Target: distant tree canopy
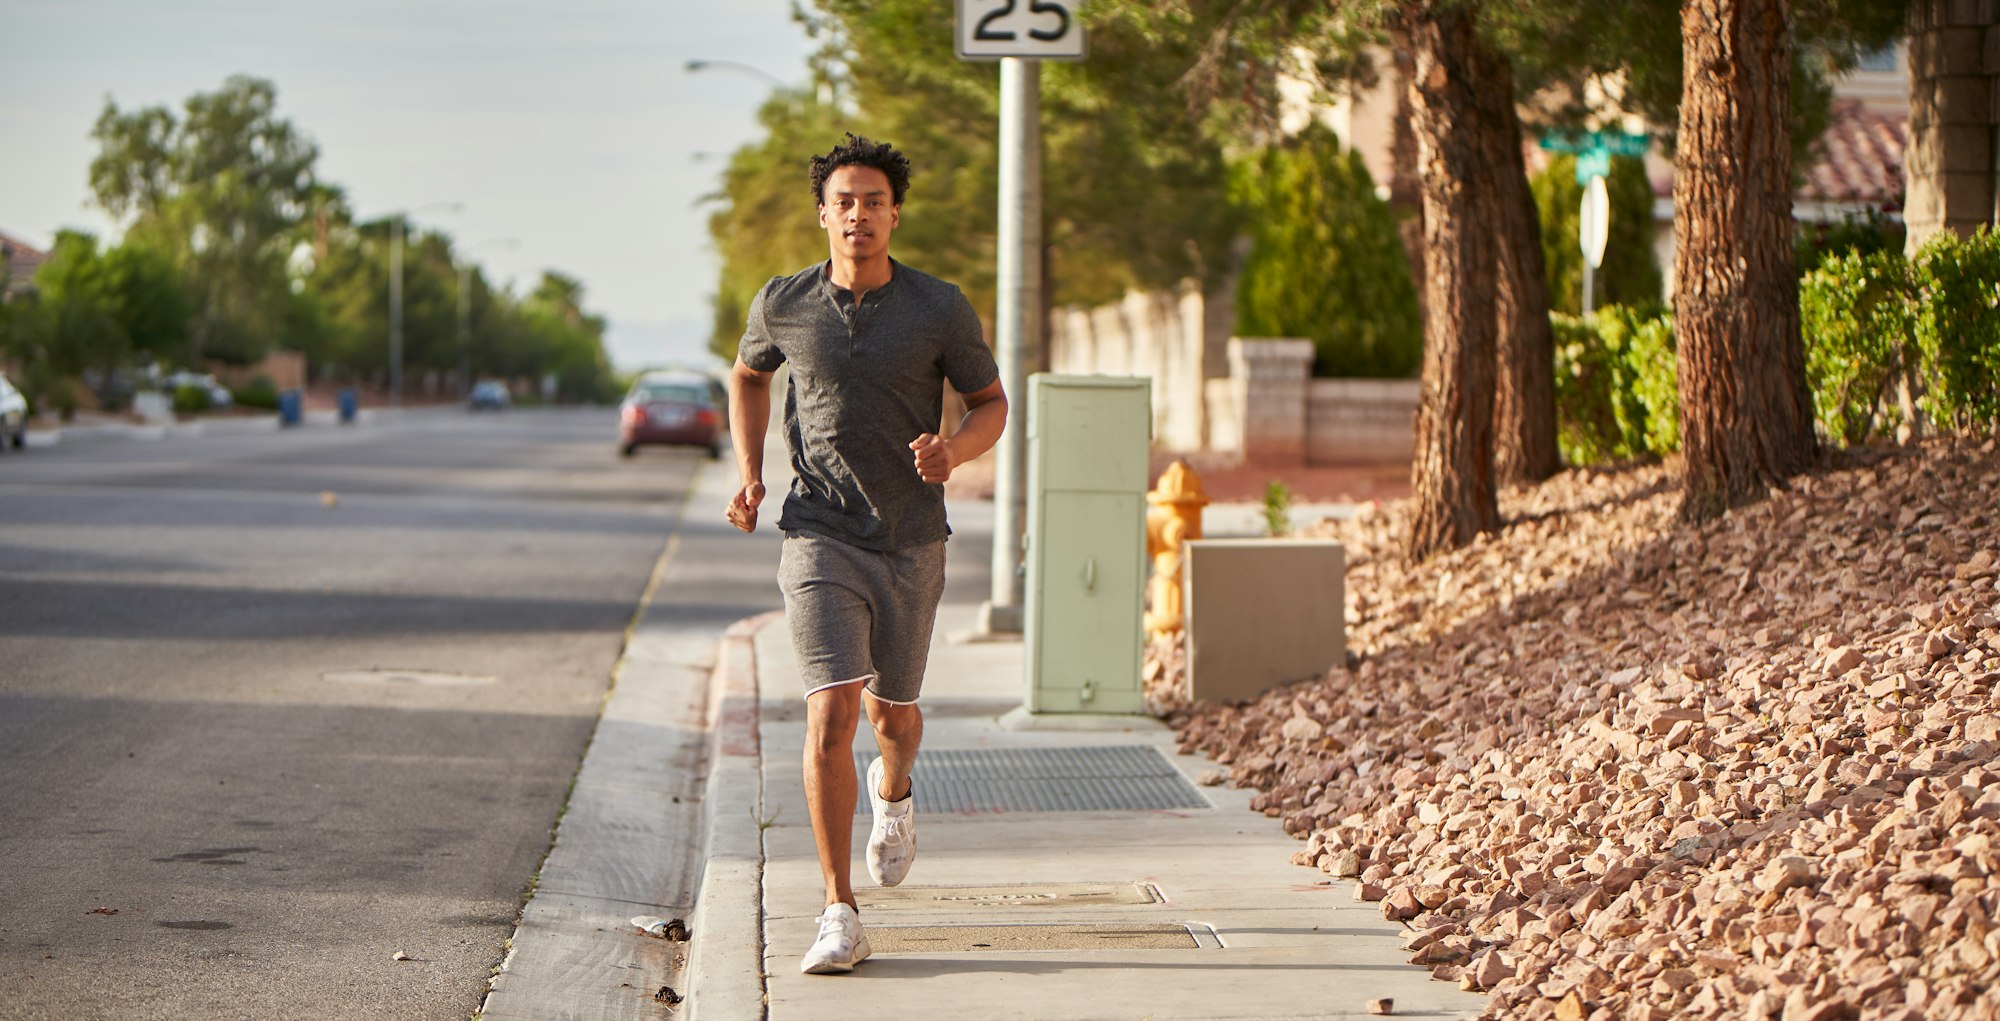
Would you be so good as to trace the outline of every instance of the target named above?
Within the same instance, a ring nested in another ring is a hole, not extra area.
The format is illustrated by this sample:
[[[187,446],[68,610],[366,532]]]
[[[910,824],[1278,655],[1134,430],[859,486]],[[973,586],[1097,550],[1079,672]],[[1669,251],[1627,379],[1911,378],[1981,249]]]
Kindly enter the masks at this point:
[[[123,224],[123,238],[108,246],[85,234],[63,233],[36,277],[34,291],[14,298],[0,315],[0,350],[26,366],[27,388],[52,405],[67,405],[77,379],[98,379],[103,401],[118,399],[108,382],[118,370],[143,361],[202,368],[211,362],[250,364],[279,348],[304,352],[314,378],[383,379],[388,364],[390,219],[357,224],[341,190],[317,177],[317,146],[277,112],[276,87],[267,81],[238,75],[214,92],[193,95],[178,112],[161,105],[126,111],[108,99],[92,131],[100,150],[90,166],[90,185],[99,204]],[[540,377],[554,373],[562,399],[595,401],[616,394],[603,346],[604,319],[583,309],[583,285],[573,278],[549,272],[527,296],[497,291],[455,252],[450,237],[404,224],[403,315],[406,379],[425,373]],[[465,322],[460,322],[460,280],[466,285]]]
[[[317,148],[276,113],[276,88],[269,82],[237,75],[216,92],[191,96],[180,117],[162,106],[124,112],[108,99],[92,133],[101,148],[89,171],[97,202],[114,216],[129,219],[128,235],[169,252],[187,276],[192,307],[190,362],[211,358],[243,363],[259,357],[283,323],[289,296],[284,264],[308,197],[314,193]]]
[[[1634,0],[1613,4],[1574,0],[1532,0],[1508,5],[1494,5],[1486,17],[1497,44],[1511,56],[1524,91],[1546,101],[1535,108],[1539,116],[1531,127],[1572,126],[1600,116],[1601,91],[1592,84],[1610,77],[1620,83],[1619,105],[1641,116],[1672,145],[1683,99],[1682,0]],[[1833,79],[1856,66],[1861,57],[1895,41],[1905,31],[1907,0],[1793,0],[1791,25],[1794,36],[1790,98],[1794,167],[1802,173],[1810,150],[1826,127]]]
[[[1315,374],[1327,376],[1404,377],[1416,371],[1422,356],[1422,329],[1415,290],[1390,208],[1379,196],[1362,157],[1344,149],[1332,132],[1317,123],[1289,141],[1246,158],[1238,165],[1234,193],[1247,219],[1253,243],[1237,288],[1237,333],[1246,336],[1306,337],[1315,341]]]

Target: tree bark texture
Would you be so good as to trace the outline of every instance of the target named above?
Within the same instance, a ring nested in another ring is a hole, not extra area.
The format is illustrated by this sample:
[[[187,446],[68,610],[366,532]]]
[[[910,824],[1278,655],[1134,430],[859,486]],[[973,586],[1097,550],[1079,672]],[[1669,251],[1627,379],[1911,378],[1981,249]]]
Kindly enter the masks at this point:
[[[1675,206],[1675,324],[1684,467],[1682,518],[1706,521],[1731,506],[1751,501],[1811,464],[1816,449],[1800,326],[1793,240],[1790,131],[1791,23],[1789,0],[1683,0],[1684,88],[1679,127]]]
[[[1480,123],[1486,130],[1488,176],[1495,213],[1490,225],[1497,263],[1496,315],[1495,464],[1498,479],[1504,483],[1537,483],[1560,471],[1554,390],[1554,348],[1539,220],[1522,153],[1522,132],[1514,96],[1511,66],[1506,56],[1481,43],[1478,49],[1484,86],[1476,92],[1483,105]]]
[[[1394,75],[1400,87],[1396,89],[1397,107],[1392,123],[1390,205],[1397,218],[1397,226],[1422,313],[1426,290],[1424,267],[1424,225],[1421,176],[1418,167],[1418,146],[1414,124],[1414,58],[1407,31],[1398,23],[1391,29]]]
[[[1492,191],[1478,180],[1487,172],[1477,90],[1491,86],[1479,80],[1472,10],[1463,6],[1436,9],[1415,3],[1404,9],[1415,58],[1411,97],[1415,108],[1425,225],[1426,289],[1425,346],[1412,483],[1414,509],[1408,551],[1413,560],[1460,547],[1499,525],[1493,458],[1493,399],[1495,350],[1494,249],[1490,237]]]

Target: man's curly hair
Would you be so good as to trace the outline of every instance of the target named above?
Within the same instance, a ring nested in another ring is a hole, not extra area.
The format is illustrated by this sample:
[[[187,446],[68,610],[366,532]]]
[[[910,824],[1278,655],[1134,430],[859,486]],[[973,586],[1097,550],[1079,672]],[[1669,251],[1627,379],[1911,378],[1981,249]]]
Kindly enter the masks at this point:
[[[891,185],[893,205],[901,206],[908,188],[911,169],[908,159],[887,142],[879,143],[847,132],[845,141],[837,145],[825,155],[816,155],[810,158],[810,179],[816,204],[824,204],[824,188],[827,180],[839,167],[852,165],[874,168],[884,173]]]

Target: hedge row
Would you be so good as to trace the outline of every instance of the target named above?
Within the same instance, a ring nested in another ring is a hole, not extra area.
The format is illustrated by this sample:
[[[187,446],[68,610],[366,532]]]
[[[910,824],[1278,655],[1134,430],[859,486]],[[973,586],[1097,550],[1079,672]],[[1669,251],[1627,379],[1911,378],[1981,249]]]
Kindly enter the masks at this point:
[[[1800,302],[1808,375],[1822,441],[1846,446],[1893,435],[1906,424],[1957,432],[2000,432],[2000,236],[1985,227],[1969,238],[1941,232],[1910,259],[1895,251],[1852,252],[1831,256],[1800,279]],[[1566,461],[1580,465],[1666,455],[1679,447],[1675,341],[1670,314],[1656,307],[1608,306],[1587,319],[1554,313],[1559,440]]]
[[[1894,433],[1916,414],[1933,427],[1949,431],[2000,431],[2000,236],[1983,226],[1971,238],[1940,231],[1909,260],[1894,250],[1832,256],[1800,280],[1801,321],[1807,338],[1807,362],[1819,424],[1826,437],[1847,445]]]

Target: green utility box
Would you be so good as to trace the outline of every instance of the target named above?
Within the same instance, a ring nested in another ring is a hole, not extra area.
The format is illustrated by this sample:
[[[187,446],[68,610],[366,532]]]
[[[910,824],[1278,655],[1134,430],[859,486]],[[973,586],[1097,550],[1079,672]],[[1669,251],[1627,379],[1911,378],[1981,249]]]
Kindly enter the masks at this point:
[[[1141,673],[1145,512],[1151,420],[1150,387],[1147,378],[1036,374],[1029,378],[1028,427],[1025,661],[1029,713],[1143,714]]]

